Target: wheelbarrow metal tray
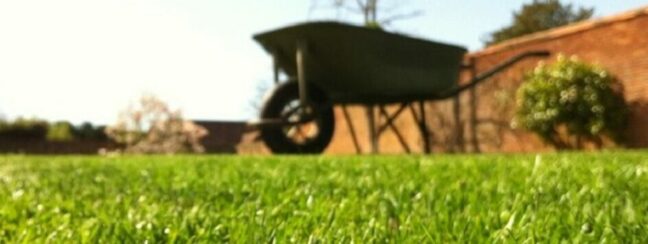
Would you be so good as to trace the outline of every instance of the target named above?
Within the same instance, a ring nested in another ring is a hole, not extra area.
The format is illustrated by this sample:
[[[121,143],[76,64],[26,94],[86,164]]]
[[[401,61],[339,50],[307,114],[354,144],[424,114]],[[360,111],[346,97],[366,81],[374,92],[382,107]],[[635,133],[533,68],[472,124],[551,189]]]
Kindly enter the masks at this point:
[[[466,49],[458,46],[423,40],[383,31],[333,22],[312,22],[287,27],[253,36],[275,59],[276,65],[290,77],[297,77],[296,54],[298,43],[305,43],[305,77],[308,84],[314,84],[325,92],[334,103],[385,103],[404,102],[434,97],[434,96],[456,88],[459,71]]]

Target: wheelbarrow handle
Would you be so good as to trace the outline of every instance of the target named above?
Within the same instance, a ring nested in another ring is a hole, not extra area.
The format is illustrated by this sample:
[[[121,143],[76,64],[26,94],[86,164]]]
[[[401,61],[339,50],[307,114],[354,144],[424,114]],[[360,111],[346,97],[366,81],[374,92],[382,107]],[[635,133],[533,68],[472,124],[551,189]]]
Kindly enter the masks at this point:
[[[522,54],[524,55],[538,57],[549,57],[551,54],[551,52],[545,50],[542,50],[538,51],[532,51],[524,53]]]
[[[551,55],[550,51],[542,50],[538,50],[536,51],[528,51],[513,57],[501,63],[493,68],[478,75],[474,78],[467,84],[459,87],[441,95],[440,98],[447,98],[455,96],[462,92],[475,86],[481,83],[496,74],[508,68],[518,62],[524,59],[532,57],[547,57]]]

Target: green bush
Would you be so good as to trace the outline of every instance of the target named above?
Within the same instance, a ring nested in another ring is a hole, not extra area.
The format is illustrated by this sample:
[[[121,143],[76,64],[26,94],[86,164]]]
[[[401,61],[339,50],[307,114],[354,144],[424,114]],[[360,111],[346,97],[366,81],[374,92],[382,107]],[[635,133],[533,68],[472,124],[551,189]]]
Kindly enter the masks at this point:
[[[49,123],[46,121],[38,119],[33,119],[17,118],[16,120],[10,121],[0,119],[0,138],[5,138],[17,140],[24,139],[33,139],[53,141],[89,140],[98,141],[107,141],[109,137],[104,133],[105,129],[105,126],[95,126],[88,122],[86,122],[78,126],[74,126],[70,122],[64,121]]]
[[[623,93],[620,83],[603,68],[582,62],[575,58],[567,59],[561,55],[556,63],[549,65],[540,64],[536,69],[525,76],[525,81],[517,91],[517,101],[518,109],[513,123],[514,127],[518,127],[530,130],[538,135],[547,142],[559,149],[582,148],[583,142],[591,142],[600,147],[602,143],[608,139],[618,144],[622,142],[622,136],[627,120],[628,109],[623,98]]]
[[[58,122],[50,124],[48,128],[47,135],[46,139],[49,141],[70,141],[74,139],[75,139],[73,133],[73,126],[68,122],[60,121],[62,122]]]
[[[41,120],[37,119],[32,119],[18,118],[15,120],[10,122],[8,121],[0,121],[0,137],[12,139],[44,139],[47,133],[48,125],[46,121]]]
[[[90,122],[85,122],[80,125],[72,128],[73,129],[72,133],[76,139],[85,140],[91,140],[104,141],[108,140],[108,138],[104,132],[105,128],[105,126],[95,126],[90,123]]]

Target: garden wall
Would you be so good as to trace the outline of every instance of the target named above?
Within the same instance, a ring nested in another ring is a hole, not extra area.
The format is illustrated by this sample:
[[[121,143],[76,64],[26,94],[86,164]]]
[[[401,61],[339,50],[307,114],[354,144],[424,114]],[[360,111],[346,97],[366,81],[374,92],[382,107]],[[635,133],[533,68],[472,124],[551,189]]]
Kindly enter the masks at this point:
[[[41,139],[18,139],[0,138],[0,153],[36,154],[97,154],[101,148],[115,148],[116,146],[108,141],[88,140],[58,141],[49,141]]]
[[[0,153],[50,154],[96,154],[102,149],[106,149],[113,150],[120,147],[108,140],[83,140],[79,139],[68,141],[50,141],[40,138],[6,138],[0,137]],[[236,146],[240,141],[246,127],[244,122],[216,121],[208,121],[200,120],[194,122],[199,125],[204,127],[208,130],[208,135],[201,139],[201,143],[204,147],[206,153],[236,153]]]
[[[208,135],[201,139],[201,143],[204,147],[206,153],[237,153],[236,147],[240,142],[243,134],[246,128],[246,124],[244,122],[226,121],[215,121],[195,120],[194,123],[203,127],[208,131]]]

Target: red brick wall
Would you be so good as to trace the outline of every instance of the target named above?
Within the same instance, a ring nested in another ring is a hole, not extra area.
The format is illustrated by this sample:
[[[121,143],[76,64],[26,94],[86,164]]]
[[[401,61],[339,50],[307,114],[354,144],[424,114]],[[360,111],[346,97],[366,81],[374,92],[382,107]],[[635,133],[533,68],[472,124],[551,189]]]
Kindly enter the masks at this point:
[[[208,132],[207,136],[201,139],[201,143],[204,147],[206,153],[233,153],[237,152],[236,146],[240,143],[243,134],[246,128],[246,124],[244,122],[226,121],[204,121],[198,120],[193,122],[205,128]]]
[[[88,140],[80,140],[57,142],[40,139],[18,139],[0,138],[0,153],[15,153],[38,154],[97,154],[101,148],[113,149],[117,147],[108,141]]]

